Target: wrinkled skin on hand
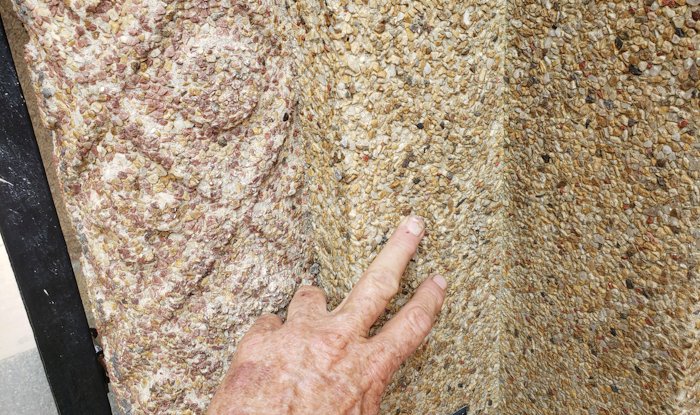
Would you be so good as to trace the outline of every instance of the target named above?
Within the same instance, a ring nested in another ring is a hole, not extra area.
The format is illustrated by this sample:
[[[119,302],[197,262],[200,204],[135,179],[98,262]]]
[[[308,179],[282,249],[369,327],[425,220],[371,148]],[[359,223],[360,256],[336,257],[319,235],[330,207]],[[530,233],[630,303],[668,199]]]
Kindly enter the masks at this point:
[[[424,234],[424,224],[421,218],[410,216],[404,219],[385,246],[345,300],[333,311],[328,312],[324,292],[315,286],[301,286],[289,304],[287,321],[283,323],[277,315],[267,314],[260,317],[239,344],[230,368],[209,407],[208,414],[250,415],[255,414],[354,414],[368,415],[378,413],[381,397],[393,374],[405,359],[413,353],[430,331],[444,300],[446,282],[440,275],[425,280],[409,302],[373,337],[368,337],[369,330],[398,290],[400,278]]]

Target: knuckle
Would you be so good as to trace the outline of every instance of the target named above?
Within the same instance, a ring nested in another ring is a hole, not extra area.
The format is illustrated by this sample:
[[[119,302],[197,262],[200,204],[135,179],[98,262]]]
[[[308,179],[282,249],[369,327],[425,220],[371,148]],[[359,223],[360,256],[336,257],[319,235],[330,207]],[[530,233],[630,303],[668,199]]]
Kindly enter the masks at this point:
[[[238,344],[236,348],[238,354],[245,354],[252,349],[253,349],[263,341],[263,337],[257,333],[248,333]]]
[[[319,334],[318,339],[321,344],[325,347],[332,350],[343,350],[349,345],[349,340],[347,336],[342,333],[329,331]]]
[[[423,306],[416,305],[410,308],[407,312],[407,322],[411,331],[412,330],[416,336],[425,336],[431,330],[433,323],[433,315]]]
[[[394,295],[398,291],[399,285],[398,281],[394,278],[393,274],[390,270],[383,268],[368,270],[365,277],[368,278],[372,289],[380,293],[385,294],[383,293]]]
[[[409,254],[414,254],[417,248],[417,244],[414,240],[414,237],[405,237],[403,233],[401,233],[398,238],[391,242],[393,242],[397,248]]]
[[[428,302],[432,308],[437,310],[443,302],[444,294],[442,290],[435,284],[431,284],[425,287],[428,298]]]
[[[265,344],[266,338],[263,334],[255,332],[248,332],[241,340],[236,346],[236,355],[240,356],[244,356],[255,355],[255,351]]]

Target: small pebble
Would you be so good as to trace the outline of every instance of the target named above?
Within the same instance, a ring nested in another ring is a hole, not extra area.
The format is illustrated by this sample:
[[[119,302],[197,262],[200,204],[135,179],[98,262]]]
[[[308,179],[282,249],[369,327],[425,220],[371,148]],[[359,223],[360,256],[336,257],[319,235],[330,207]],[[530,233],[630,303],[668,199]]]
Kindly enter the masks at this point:
[[[641,76],[643,72],[639,69],[636,65],[630,64],[628,68],[629,72],[632,74],[636,76]]]

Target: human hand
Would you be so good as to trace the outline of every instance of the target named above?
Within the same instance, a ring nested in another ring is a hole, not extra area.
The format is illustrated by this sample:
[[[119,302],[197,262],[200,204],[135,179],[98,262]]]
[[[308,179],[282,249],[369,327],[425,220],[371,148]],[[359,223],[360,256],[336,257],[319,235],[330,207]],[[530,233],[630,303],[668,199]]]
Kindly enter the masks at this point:
[[[446,282],[441,276],[433,276],[422,283],[410,301],[372,337],[368,337],[369,330],[398,290],[400,278],[424,234],[424,222],[417,216],[406,217],[351,292],[335,310],[328,312],[324,290],[313,286],[300,286],[289,305],[286,323],[274,314],[263,314],[245,335],[239,344],[228,372],[210,404],[208,414],[248,415],[253,414],[375,414],[379,411],[380,399],[392,376],[404,360],[413,353],[430,331],[444,301]]]

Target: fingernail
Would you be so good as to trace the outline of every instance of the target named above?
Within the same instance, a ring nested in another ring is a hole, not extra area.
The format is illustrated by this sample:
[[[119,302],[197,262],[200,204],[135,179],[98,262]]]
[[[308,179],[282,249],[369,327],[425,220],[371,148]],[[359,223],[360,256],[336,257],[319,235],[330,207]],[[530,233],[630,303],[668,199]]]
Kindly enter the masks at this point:
[[[447,283],[445,279],[440,275],[436,275],[432,277],[433,281],[444,290],[446,289],[447,285]]]
[[[405,219],[405,223],[407,228],[410,233],[416,236],[420,236],[423,231],[424,227],[424,223],[422,218],[414,215],[410,215]]]

